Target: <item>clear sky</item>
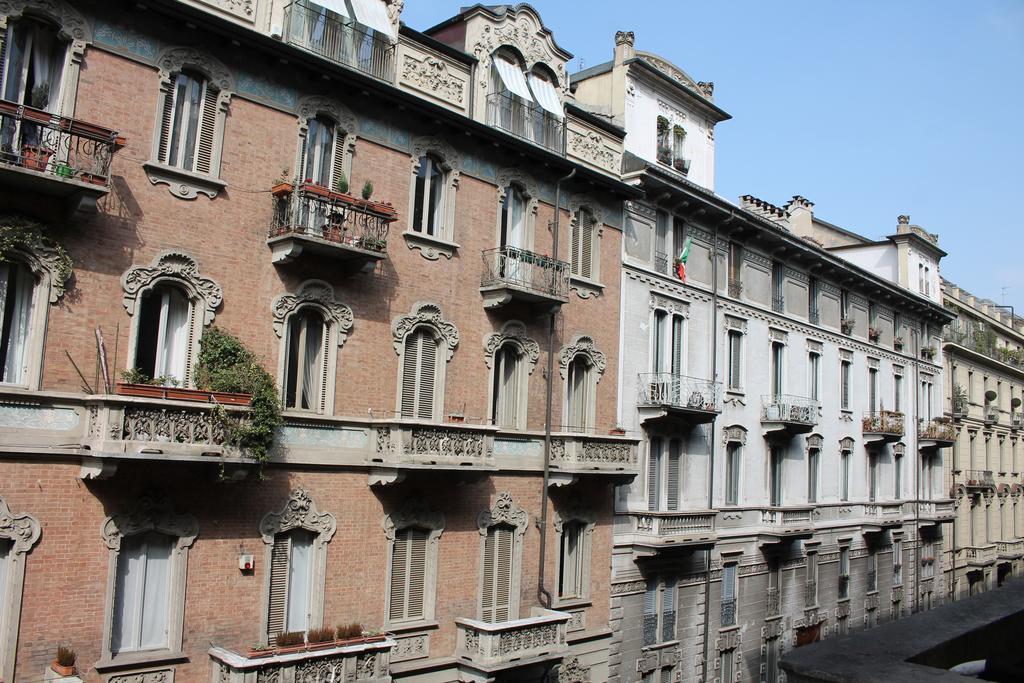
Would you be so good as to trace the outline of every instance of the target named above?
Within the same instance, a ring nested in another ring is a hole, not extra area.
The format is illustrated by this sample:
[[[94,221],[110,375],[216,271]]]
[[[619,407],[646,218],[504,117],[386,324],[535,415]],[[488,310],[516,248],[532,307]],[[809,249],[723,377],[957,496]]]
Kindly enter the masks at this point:
[[[1004,301],[1024,311],[1024,0],[629,0],[533,0],[560,46],[574,54],[571,71],[611,60],[616,30],[634,30],[637,48],[660,54],[698,80],[715,82],[715,102],[735,117],[716,128],[717,165],[716,192],[733,201],[747,192],[780,206],[797,193],[814,202],[817,216],[875,239],[895,231],[898,214],[909,214],[912,222],[940,235],[940,244],[949,254],[941,265],[944,276],[979,296]],[[407,0],[402,20],[422,31],[472,3],[446,0]]]

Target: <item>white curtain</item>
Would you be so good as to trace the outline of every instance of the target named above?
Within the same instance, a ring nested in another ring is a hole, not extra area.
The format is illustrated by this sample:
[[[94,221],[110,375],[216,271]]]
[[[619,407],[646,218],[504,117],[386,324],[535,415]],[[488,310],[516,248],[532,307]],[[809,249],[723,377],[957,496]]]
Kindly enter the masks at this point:
[[[314,183],[331,189],[331,164],[334,147],[334,131],[332,125],[318,118],[314,118],[309,120],[306,148],[306,166],[303,179],[308,178]]]
[[[187,350],[187,344],[190,313],[190,303],[181,292],[172,288],[168,288],[161,292],[161,308],[156,367],[154,371],[155,377],[165,376],[174,378],[184,385]]]
[[[312,545],[312,535],[307,532],[294,532],[291,538],[291,551],[289,561],[289,571],[287,605],[287,615],[285,627],[287,631],[306,631],[308,627],[309,600],[311,577]]]
[[[118,557],[111,648],[112,652],[132,651],[165,647],[167,642],[170,567],[173,538],[157,533],[123,539]]]
[[[60,90],[63,67],[64,51],[63,44],[58,42],[55,35],[50,31],[42,27],[35,27],[33,34],[33,41],[31,58],[36,85],[44,82],[49,84],[49,101],[44,109],[51,113],[58,113],[60,108]],[[31,93],[27,94],[31,99]]]
[[[167,642],[169,594],[170,582],[171,538],[153,533],[147,545],[144,586],[142,593],[142,618],[140,624],[140,634],[139,649],[153,649],[166,646]]]
[[[302,374],[302,389],[301,404],[303,408],[313,410],[318,409],[320,391],[324,327],[319,321],[312,317],[305,320],[305,335],[303,359],[303,364],[300,370]]]
[[[4,360],[2,381],[6,383],[19,384],[26,382],[28,353],[27,345],[34,285],[34,278],[25,267],[4,262],[0,267],[0,320],[10,320],[10,324],[3,329],[4,338],[7,348]]]

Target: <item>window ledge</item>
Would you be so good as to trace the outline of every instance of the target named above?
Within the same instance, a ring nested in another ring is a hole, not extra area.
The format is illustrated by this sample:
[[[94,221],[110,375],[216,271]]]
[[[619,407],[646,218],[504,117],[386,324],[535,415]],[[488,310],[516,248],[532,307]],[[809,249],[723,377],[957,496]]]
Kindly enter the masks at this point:
[[[109,671],[132,668],[147,667],[152,665],[185,662],[190,661],[183,652],[167,650],[149,650],[151,651],[132,652],[110,656],[95,663],[94,668],[99,672]]]
[[[587,608],[592,606],[592,602],[589,598],[561,599],[555,598],[552,604],[555,609],[574,609]]]
[[[386,628],[387,632],[391,634],[399,634],[416,631],[421,631],[434,630],[439,628],[439,622],[432,620],[415,621],[395,623],[387,623]]]
[[[410,250],[420,250],[422,256],[429,260],[436,260],[441,256],[451,259],[461,246],[457,243],[440,238],[409,230],[402,233]]]
[[[603,293],[604,285],[592,279],[577,275],[570,275],[570,286],[577,294],[581,299],[586,299],[598,297]]]
[[[195,199],[200,193],[207,195],[210,199],[216,198],[220,191],[227,187],[227,183],[221,179],[170,166],[153,161],[147,161],[142,164],[152,185],[166,184],[172,195],[184,199]]]

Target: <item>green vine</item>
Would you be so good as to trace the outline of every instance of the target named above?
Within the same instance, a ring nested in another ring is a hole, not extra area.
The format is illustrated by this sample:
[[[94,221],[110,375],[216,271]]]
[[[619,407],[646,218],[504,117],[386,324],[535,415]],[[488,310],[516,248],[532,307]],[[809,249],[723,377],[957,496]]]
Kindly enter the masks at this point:
[[[282,423],[280,400],[275,382],[253,354],[236,337],[216,326],[205,331],[201,338],[199,356],[196,372],[196,386],[207,391],[230,392],[251,394],[252,400],[245,419],[234,418],[220,406],[217,412],[218,418],[226,425],[229,443],[236,446],[261,463],[268,461],[276,430]]]
[[[21,251],[32,253],[49,252],[56,254],[55,264],[56,268],[55,277],[63,287],[71,277],[73,265],[72,259],[61,244],[45,236],[39,224],[26,218],[10,216],[0,219],[0,261],[8,259],[12,252]]]

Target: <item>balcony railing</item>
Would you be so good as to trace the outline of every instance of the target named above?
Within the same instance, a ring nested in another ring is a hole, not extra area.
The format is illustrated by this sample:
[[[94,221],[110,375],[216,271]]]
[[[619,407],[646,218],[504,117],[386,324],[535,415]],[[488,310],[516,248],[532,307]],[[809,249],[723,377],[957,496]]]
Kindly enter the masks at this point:
[[[994,489],[995,485],[993,471],[989,470],[968,470],[964,472],[966,479],[965,485],[969,488],[990,489]]]
[[[0,99],[0,162],[65,180],[75,180],[105,188],[109,187],[111,160],[118,147],[118,134],[114,131],[76,119],[59,116],[37,109]]]
[[[905,434],[905,421],[903,412],[881,410],[883,411],[871,411],[864,414],[862,418],[862,431],[865,436],[876,436],[885,439],[898,439]]]
[[[491,125],[560,154],[564,153],[564,121],[541,107],[536,102],[526,102],[522,98],[506,92],[487,95],[487,121]]]
[[[390,680],[390,653],[396,642],[388,637],[377,641],[267,657],[249,658],[225,648],[213,647],[208,651],[214,665],[214,680],[224,683],[244,683],[248,681],[303,681],[322,683],[330,681],[361,683],[377,683]]]
[[[958,553],[960,557],[967,565],[974,566],[986,566],[995,563],[998,557],[998,547],[996,543],[977,546],[967,546],[962,548]]]
[[[984,422],[987,424],[998,424],[1000,413],[998,406],[992,405],[985,405],[983,411]]]
[[[952,521],[955,517],[955,510],[953,501],[923,501],[918,504],[918,508],[920,517],[925,520],[942,521]]]
[[[520,292],[530,294],[532,298],[547,301],[568,301],[568,285],[569,263],[513,246],[505,246],[483,251],[483,270],[481,288],[494,288],[509,287]]]
[[[956,426],[947,419],[938,418],[931,420],[919,420],[918,425],[918,441],[929,441],[945,443],[953,443],[956,439]]]
[[[672,373],[662,372],[660,373],[642,373],[638,375],[638,404],[642,406],[665,406],[692,411],[711,413],[721,413],[721,383]]]
[[[1015,430],[1020,429],[1024,423],[1024,415],[1019,411],[1011,413],[1010,420],[1010,427]]]
[[[286,28],[285,40],[289,43],[298,46],[336,63],[341,64],[386,82],[393,82],[395,73],[395,45],[388,36],[340,18],[314,3],[296,0],[285,7],[284,24]]]
[[[634,529],[637,533],[661,536],[686,535],[707,535],[714,532],[716,516],[715,512],[699,511],[677,511],[667,512],[651,511],[649,512],[633,513]]]
[[[310,183],[298,184],[283,183],[273,188],[274,204],[273,222],[268,233],[268,239],[275,253],[274,261],[290,260],[307,248],[344,259],[355,258],[381,259],[385,257],[390,224],[396,220],[395,212],[391,205],[357,199],[347,194],[331,191],[324,187]],[[297,238],[303,246],[296,247],[294,242]]]
[[[1007,541],[1000,541],[996,543],[998,556],[1001,558],[1016,559],[1024,556],[1024,539],[1015,539]]]
[[[818,422],[818,402],[810,398],[788,395],[763,395],[762,400],[761,419],[762,423],[774,423],[786,425],[792,427],[797,431],[802,431],[811,428]]]
[[[736,622],[736,609],[737,607],[735,598],[723,598],[721,601],[721,627],[734,626]]]
[[[492,623],[463,618],[456,619],[457,635],[456,656],[485,671],[495,671],[515,666],[522,660],[538,661],[561,658],[568,650],[566,638],[566,625],[571,616],[569,613],[543,610],[539,615],[521,619]]]
[[[1024,354],[1007,346],[1000,346],[994,331],[986,325],[975,327],[953,323],[947,326],[943,333],[943,340],[954,343],[997,361],[1019,368],[1024,367]]]
[[[817,582],[813,580],[805,582],[805,608],[811,608],[817,606],[818,595],[817,586]]]

